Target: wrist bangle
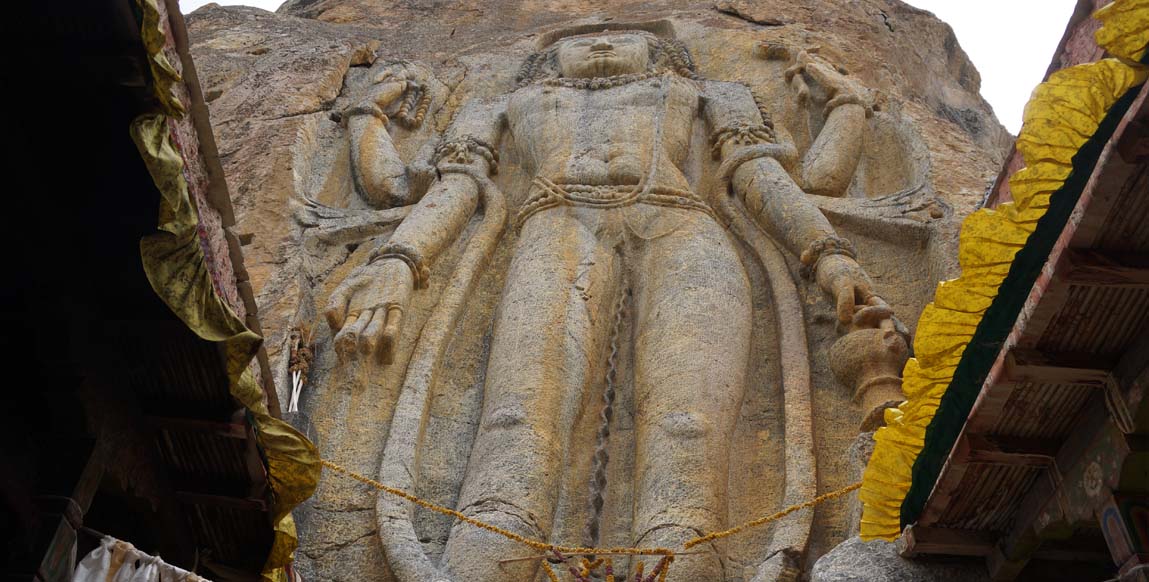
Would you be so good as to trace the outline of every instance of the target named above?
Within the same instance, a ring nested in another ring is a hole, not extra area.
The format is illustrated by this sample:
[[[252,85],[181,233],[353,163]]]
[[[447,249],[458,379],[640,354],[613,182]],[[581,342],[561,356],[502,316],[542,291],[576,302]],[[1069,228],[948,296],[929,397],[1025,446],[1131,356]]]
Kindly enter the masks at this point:
[[[415,289],[425,289],[428,285],[430,270],[420,252],[409,244],[396,242],[386,242],[373,252],[367,261],[368,265],[387,258],[396,258],[402,260],[411,269],[414,280]]]
[[[835,255],[843,255],[855,260],[857,255],[855,246],[849,240],[833,235],[813,241],[800,255],[802,277],[812,278],[816,273],[818,263],[825,257]]]
[[[873,107],[869,100],[852,93],[847,93],[836,96],[828,101],[824,109],[824,114],[828,116],[832,111],[841,106],[851,104],[858,105],[862,107],[867,118],[872,116],[873,112]]]
[[[386,124],[390,121],[388,117],[377,105],[373,104],[362,104],[350,107],[344,110],[341,115],[341,119],[345,122],[354,116],[361,115],[373,115],[383,123]]]

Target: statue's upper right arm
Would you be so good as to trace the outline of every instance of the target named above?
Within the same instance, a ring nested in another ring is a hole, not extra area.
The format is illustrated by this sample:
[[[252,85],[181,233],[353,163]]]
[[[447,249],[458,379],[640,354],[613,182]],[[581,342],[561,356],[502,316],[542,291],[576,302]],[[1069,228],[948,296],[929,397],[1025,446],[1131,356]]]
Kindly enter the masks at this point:
[[[486,143],[495,148],[505,124],[507,97],[503,96],[495,99],[472,99],[464,103],[455,114],[453,119],[444,136],[444,141],[466,137],[471,137]]]

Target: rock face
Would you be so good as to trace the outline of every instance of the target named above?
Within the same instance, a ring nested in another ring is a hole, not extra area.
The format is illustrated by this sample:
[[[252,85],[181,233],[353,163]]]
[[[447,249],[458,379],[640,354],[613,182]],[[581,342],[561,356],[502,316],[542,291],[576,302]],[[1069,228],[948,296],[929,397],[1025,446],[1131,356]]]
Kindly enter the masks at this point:
[[[981,562],[976,560],[937,562],[907,560],[898,556],[897,543],[880,541],[866,543],[853,536],[814,563],[810,579],[814,582],[944,582],[960,580],[964,582],[978,582],[989,579]]]
[[[237,227],[286,411],[299,384],[297,421],[308,426],[327,459],[522,535],[564,545],[668,546],[848,485],[858,472],[848,450],[889,399],[913,324],[938,280],[953,275],[956,225],[982,198],[1010,142],[977,91],[979,78],[947,27],[926,13],[892,0],[683,3],[659,2],[368,2],[364,0],[292,0],[276,12],[208,5],[187,17],[191,43],[234,203]],[[468,580],[545,579],[537,560],[497,564],[535,551],[376,494],[356,482],[328,476],[300,515],[299,567],[309,580]],[[673,565],[669,580],[790,580],[850,534],[849,500],[841,499],[709,546]],[[838,310],[867,297],[869,281],[880,298],[841,325]],[[634,568],[630,560],[617,558],[615,572]]]

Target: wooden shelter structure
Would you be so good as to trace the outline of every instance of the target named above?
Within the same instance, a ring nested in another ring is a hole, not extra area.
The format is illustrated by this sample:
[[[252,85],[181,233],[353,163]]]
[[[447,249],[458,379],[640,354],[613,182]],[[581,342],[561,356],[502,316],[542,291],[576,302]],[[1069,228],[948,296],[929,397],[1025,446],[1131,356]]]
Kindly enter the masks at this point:
[[[1149,176],[1146,172],[1149,116],[1144,89],[1110,141],[1084,194],[1027,300],[916,523],[906,531],[907,554],[985,555],[994,580],[1014,579],[1032,559],[1093,561],[1103,568],[1113,560],[1123,572],[1149,562],[1149,541],[1145,527],[1149,506],[1147,465],[1149,420],[1149,375]]]
[[[188,195],[199,220],[195,235],[215,295],[252,330],[259,332],[254,299],[247,283],[238,239],[230,232],[232,209],[190,56],[177,1],[65,0],[14,7],[5,38],[29,48],[10,71],[31,100],[6,113],[6,137],[18,152],[13,168],[27,181],[23,188],[8,188],[8,223],[3,232],[7,275],[0,308],[9,381],[0,426],[4,546],[0,571],[2,580],[70,581],[76,559],[97,544],[101,533],[125,540],[171,564],[217,580],[260,580],[277,535],[277,497],[270,479],[268,448],[261,441],[252,407],[236,399],[224,342],[205,340],[162,301],[141,263],[141,239],[155,233],[165,198],[128,131],[134,120],[160,110],[153,58],[144,36],[154,31],[183,79],[174,90],[186,105],[187,115],[165,118],[165,128],[176,138]],[[278,417],[278,404],[261,348],[249,370],[264,389],[261,405]]]
[[[1079,183],[1075,201],[1060,209],[1051,201],[1049,214],[1066,213],[1061,227],[1049,232],[1037,231],[1029,242],[1050,249],[1034,259],[1019,252],[1017,262],[1032,261],[1039,270],[1031,285],[1000,289],[999,297],[1012,293],[1020,304],[1016,317],[1003,323],[1004,340],[986,348],[996,355],[948,454],[937,458],[937,478],[909,494],[902,509],[904,556],[984,556],[991,579],[1126,580],[1149,580],[1149,357],[1149,85],[1141,85],[1114,106],[1091,140],[1076,154],[1071,180]],[[1050,71],[1100,58],[1105,52],[1092,40],[1099,23],[1089,16],[1103,2],[1081,1]],[[1011,199],[1008,177],[1021,166],[1016,154],[1004,169],[987,201],[992,208]],[[914,468],[916,483],[927,460]]]

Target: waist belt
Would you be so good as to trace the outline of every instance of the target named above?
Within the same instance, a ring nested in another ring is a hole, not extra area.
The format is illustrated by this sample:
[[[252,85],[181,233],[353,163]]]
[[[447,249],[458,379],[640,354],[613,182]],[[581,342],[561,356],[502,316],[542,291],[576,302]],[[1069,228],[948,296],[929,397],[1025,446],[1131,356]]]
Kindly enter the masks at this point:
[[[661,186],[655,186],[644,189],[642,185],[607,185],[557,184],[543,177],[536,177],[532,183],[530,195],[521,207],[515,219],[515,227],[520,229],[529,217],[545,209],[565,205],[598,208],[616,208],[639,204],[671,207],[699,211],[714,217],[714,212],[707,203],[691,191]]]

